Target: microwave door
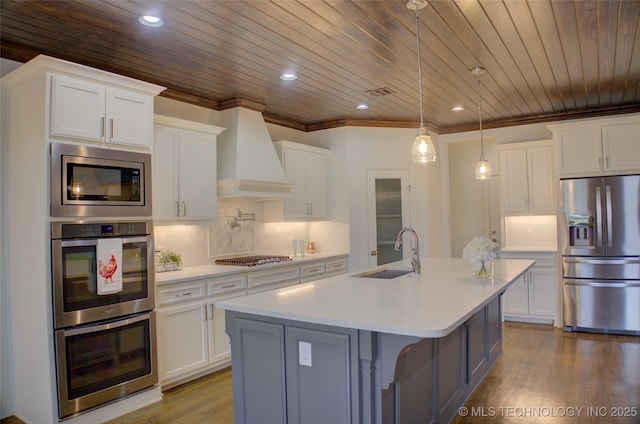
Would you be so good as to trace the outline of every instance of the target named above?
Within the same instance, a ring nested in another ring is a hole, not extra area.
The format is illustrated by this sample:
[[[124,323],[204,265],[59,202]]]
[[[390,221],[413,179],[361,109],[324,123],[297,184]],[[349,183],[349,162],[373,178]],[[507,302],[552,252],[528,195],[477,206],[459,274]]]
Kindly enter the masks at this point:
[[[603,219],[604,221],[606,212],[604,205],[605,193],[601,178],[581,178],[561,180],[562,200],[562,246],[564,255],[573,256],[605,256]]]
[[[606,220],[604,231],[604,240],[606,248],[606,255],[614,257],[629,256],[640,256],[640,175],[631,175],[627,176],[605,177],[603,187],[605,204],[603,208]]]

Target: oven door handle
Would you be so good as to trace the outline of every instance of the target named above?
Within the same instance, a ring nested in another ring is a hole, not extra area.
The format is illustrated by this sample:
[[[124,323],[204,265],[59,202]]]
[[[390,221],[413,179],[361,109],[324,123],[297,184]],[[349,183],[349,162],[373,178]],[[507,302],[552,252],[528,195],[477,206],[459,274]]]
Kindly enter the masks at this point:
[[[93,246],[97,245],[97,238],[90,239],[84,239],[62,240],[53,240],[60,242],[62,247],[85,246]],[[115,237],[116,238],[121,238],[123,243],[123,244],[134,243],[144,243],[150,241],[151,236],[146,235],[142,236],[129,237],[131,236]]]
[[[118,328],[132,324],[140,321],[149,320],[151,312],[130,317],[126,319],[119,319],[116,321],[108,322],[103,324],[97,325],[88,325],[64,331],[66,337],[78,335],[86,334],[108,330]]]

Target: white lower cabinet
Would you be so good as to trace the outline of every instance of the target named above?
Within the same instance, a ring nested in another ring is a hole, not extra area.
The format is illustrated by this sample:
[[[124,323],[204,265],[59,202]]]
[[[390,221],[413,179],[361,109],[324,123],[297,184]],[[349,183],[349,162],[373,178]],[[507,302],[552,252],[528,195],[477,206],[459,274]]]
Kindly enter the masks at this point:
[[[559,272],[556,254],[548,253],[543,254],[539,253],[526,254],[522,253],[502,253],[501,257],[507,259],[526,259],[535,260],[536,264],[513,284],[509,288],[503,296],[503,314],[504,320],[540,323],[553,323],[557,321],[557,301],[559,288]]]
[[[267,269],[251,272],[248,277],[248,290],[249,294],[257,293],[284,287],[300,283],[300,265],[290,265],[288,266]]]
[[[347,268],[347,255],[322,260],[305,262],[300,264],[286,265],[193,280],[178,281],[157,286],[156,290],[159,381],[164,389],[180,384],[229,365],[231,361],[230,341],[225,329],[225,311],[215,306],[216,302],[227,299],[275,289],[345,273]]]
[[[327,278],[343,274],[347,272],[347,257],[345,256],[326,261],[325,266],[325,278]]]
[[[209,360],[208,354],[205,286],[203,282],[193,281],[183,283],[167,285],[157,289],[157,329],[159,376],[160,383],[164,385],[173,382],[207,367]]]
[[[226,366],[230,359],[229,339],[224,330],[224,311],[215,308],[216,301],[246,294],[246,274],[211,278],[204,280],[181,282],[159,287],[157,291],[158,306],[157,313],[157,331],[159,367],[159,380],[161,385],[166,386],[191,379],[219,367]]]

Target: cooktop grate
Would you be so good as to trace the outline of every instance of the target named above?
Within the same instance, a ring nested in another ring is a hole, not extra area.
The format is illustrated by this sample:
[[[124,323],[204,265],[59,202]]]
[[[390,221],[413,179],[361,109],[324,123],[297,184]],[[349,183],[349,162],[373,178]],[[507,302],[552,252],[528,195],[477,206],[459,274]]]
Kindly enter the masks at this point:
[[[291,262],[293,260],[288,256],[262,255],[255,255],[253,256],[247,256],[230,258],[220,259],[215,260],[215,264],[222,265],[248,266],[247,267],[273,263],[287,262]]]

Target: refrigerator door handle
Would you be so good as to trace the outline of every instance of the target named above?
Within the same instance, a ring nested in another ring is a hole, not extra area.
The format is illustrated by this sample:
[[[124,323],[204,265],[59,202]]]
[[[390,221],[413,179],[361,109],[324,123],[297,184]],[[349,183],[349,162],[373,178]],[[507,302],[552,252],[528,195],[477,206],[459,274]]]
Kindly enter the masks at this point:
[[[597,186],[595,189],[596,203],[596,247],[602,247],[602,204],[601,187]]]
[[[600,259],[590,258],[569,257],[565,256],[562,260],[566,263],[585,264],[619,265],[630,264],[640,264],[640,258],[609,258]]]
[[[607,247],[613,247],[613,232],[612,217],[611,188],[608,184],[605,188],[606,213],[607,227]]]
[[[583,286],[596,287],[615,288],[636,287],[640,287],[640,280],[582,280],[564,279],[564,284],[571,286]]]

